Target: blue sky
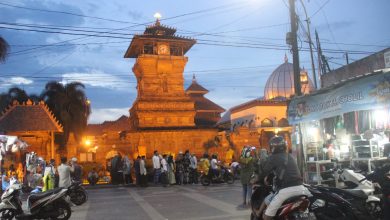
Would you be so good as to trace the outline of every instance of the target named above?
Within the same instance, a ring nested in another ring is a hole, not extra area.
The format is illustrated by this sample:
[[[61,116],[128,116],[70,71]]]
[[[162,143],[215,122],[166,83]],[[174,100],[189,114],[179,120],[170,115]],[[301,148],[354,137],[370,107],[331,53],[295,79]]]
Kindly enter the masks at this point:
[[[186,88],[190,83],[194,72],[199,83],[211,91],[207,97],[227,109],[233,106],[252,99],[263,96],[264,86],[268,77],[283,61],[285,53],[292,60],[291,52],[286,48],[285,37],[290,28],[287,0],[209,0],[185,1],[161,0],[129,1],[113,0],[108,1],[96,0],[74,0],[62,1],[56,0],[6,1],[0,0],[0,34],[11,44],[11,52],[6,62],[0,65],[0,92],[5,92],[10,86],[18,86],[25,89],[28,93],[40,93],[48,80],[56,80],[64,82],[81,81],[86,85],[86,93],[92,104],[91,123],[114,120],[123,114],[128,115],[128,111],[136,97],[136,81],[131,69],[136,60],[122,58],[134,34],[142,33],[146,25],[154,22],[154,12],[161,12],[163,24],[177,28],[178,34],[195,38],[199,41],[186,55],[190,58],[184,74]],[[311,30],[317,29],[321,39],[323,49],[331,49],[339,51],[350,51],[350,62],[390,46],[389,12],[390,1],[386,0],[303,0],[311,20]],[[331,68],[337,68],[346,63],[343,53],[324,53],[330,60]],[[310,58],[306,51],[300,51],[301,66],[310,71]],[[301,28],[299,34],[301,48],[307,48],[305,41],[305,31]],[[304,20],[304,12],[300,2],[297,1],[297,14]],[[34,29],[42,32],[27,31],[19,29]],[[226,46],[231,44],[243,46],[239,47]]]

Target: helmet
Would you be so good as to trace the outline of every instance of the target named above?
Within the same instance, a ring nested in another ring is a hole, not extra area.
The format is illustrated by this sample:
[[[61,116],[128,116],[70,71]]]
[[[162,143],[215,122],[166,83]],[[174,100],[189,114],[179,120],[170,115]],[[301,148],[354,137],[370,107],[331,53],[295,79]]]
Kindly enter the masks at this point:
[[[272,137],[269,142],[270,148],[272,153],[278,153],[285,152],[287,147],[286,144],[286,142],[283,137],[279,136],[274,136],[276,137]]]

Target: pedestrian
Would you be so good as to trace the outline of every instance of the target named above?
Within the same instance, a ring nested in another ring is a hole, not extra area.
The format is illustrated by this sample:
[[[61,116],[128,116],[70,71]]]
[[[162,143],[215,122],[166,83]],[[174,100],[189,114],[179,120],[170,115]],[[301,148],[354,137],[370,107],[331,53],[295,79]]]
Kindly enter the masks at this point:
[[[166,185],[167,187],[168,181],[168,170],[167,155],[165,154],[163,154],[163,157],[161,161],[161,182],[165,188]]]
[[[184,173],[183,171],[184,179],[183,177],[184,181],[184,184],[186,184],[190,182],[189,180],[190,172],[191,156],[189,150],[186,150],[185,153],[183,161]]]
[[[252,186],[250,182],[252,174],[253,174],[254,170],[254,151],[251,146],[245,146],[242,151],[240,159],[240,163],[241,169],[240,177],[243,190],[243,200],[242,207],[246,207],[249,202],[252,192]]]
[[[198,182],[198,175],[197,168],[198,164],[197,159],[195,153],[194,155],[194,152],[190,158],[190,183],[195,184],[199,183]]]
[[[134,171],[136,179],[136,186],[139,186],[140,184],[140,163],[141,157],[139,156],[137,156],[137,158],[134,163]]]
[[[73,172],[73,167],[68,166],[67,163],[67,159],[66,157],[62,157],[61,160],[61,164],[58,168],[59,180],[59,187],[68,188],[71,184],[71,172]]]
[[[169,184],[171,185],[176,184],[175,173],[175,164],[173,160],[173,156],[171,155],[170,154],[167,161],[168,165],[168,176]]]
[[[118,176],[118,172],[119,162],[120,158],[118,154],[116,154],[111,160],[111,167],[110,171],[111,179],[112,184],[115,185],[119,184]]]
[[[48,190],[54,189],[55,187],[55,173],[56,175],[55,160],[53,159],[52,158],[45,168],[43,178],[44,186],[42,190],[44,192]]]
[[[140,183],[141,187],[146,187],[147,185],[147,172],[145,162],[145,156],[142,156],[140,162]]]
[[[6,173],[3,169],[2,174],[2,180],[1,178],[2,182],[2,191],[5,191],[10,185],[9,176],[8,178],[7,171]]]
[[[184,180],[184,167],[183,163],[184,157],[182,152],[180,151],[177,157],[176,158],[175,165],[176,163],[176,183],[179,185],[183,184]]]
[[[75,157],[74,156],[71,160],[71,166],[73,171],[72,172],[72,177],[74,181],[79,182],[81,183],[82,181],[82,168],[77,162],[77,158]]]
[[[91,171],[88,174],[88,175],[87,179],[90,185],[93,186],[98,182],[99,178],[99,176],[97,172],[96,173],[96,169],[94,166]]]
[[[252,182],[252,183],[256,183],[264,180],[265,176],[264,175],[264,167],[267,161],[268,155],[267,150],[265,149],[260,149],[259,155],[257,159],[254,164],[254,178]]]
[[[117,156],[118,158],[118,160],[116,166],[117,166],[116,169],[116,175],[115,173],[117,180],[118,184],[122,184],[124,183],[123,172],[123,161],[122,156],[119,152]]]
[[[158,154],[158,151],[156,150],[155,149],[154,154],[152,158],[154,173],[154,178],[153,180],[154,184],[158,184],[159,182],[160,175],[161,171],[161,167],[160,158]]]
[[[127,185],[131,184],[133,181],[132,182],[131,171],[131,165],[132,165],[131,161],[128,157],[128,156],[125,155],[123,159],[123,175],[124,183]]]

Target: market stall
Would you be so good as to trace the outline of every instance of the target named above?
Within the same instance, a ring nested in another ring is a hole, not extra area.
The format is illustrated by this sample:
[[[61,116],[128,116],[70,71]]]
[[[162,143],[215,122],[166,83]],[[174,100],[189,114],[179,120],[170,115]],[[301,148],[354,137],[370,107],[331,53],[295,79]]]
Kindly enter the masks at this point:
[[[349,80],[331,87],[319,90],[314,93],[292,99],[288,108],[288,116],[290,124],[294,125],[293,130],[293,151],[298,151],[302,145],[306,168],[305,173],[305,178],[308,183],[325,184],[333,185],[334,180],[328,171],[335,166],[347,167],[353,166],[357,169],[370,172],[374,163],[375,164],[384,162],[389,155],[384,154],[385,144],[389,143],[390,119],[390,73],[388,70],[374,73]]]

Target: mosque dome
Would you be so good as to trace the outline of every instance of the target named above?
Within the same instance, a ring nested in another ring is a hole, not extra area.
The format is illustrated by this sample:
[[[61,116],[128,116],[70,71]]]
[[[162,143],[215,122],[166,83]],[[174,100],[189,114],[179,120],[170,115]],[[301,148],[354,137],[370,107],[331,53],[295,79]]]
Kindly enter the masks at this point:
[[[294,83],[294,77],[293,64],[288,62],[287,56],[285,58],[285,62],[275,69],[267,80],[266,85],[264,91],[264,99],[267,100],[278,98],[284,98],[288,99],[295,94]],[[304,95],[314,90],[313,84],[308,76],[306,71],[301,70],[301,90]]]

